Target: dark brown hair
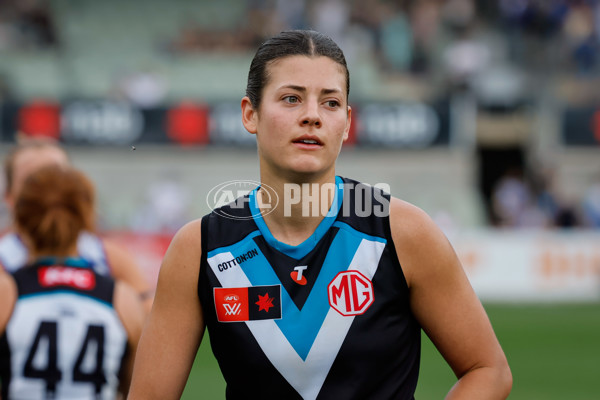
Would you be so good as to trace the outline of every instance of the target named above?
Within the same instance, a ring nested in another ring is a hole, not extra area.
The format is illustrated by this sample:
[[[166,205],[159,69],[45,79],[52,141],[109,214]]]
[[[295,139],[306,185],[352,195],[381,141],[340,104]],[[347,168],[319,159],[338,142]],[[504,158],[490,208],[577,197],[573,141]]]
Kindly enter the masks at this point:
[[[79,233],[84,230],[93,231],[95,227],[94,205],[95,191],[92,183],[83,173],[71,167],[50,166],[41,168],[30,175],[25,181],[23,187],[16,200],[14,216],[17,229],[25,238],[35,254],[42,255],[69,256],[68,252],[76,243]]]
[[[303,55],[311,57],[320,56],[324,56],[329,58],[342,66],[345,72],[346,82],[346,98],[349,94],[350,82],[349,73],[344,54],[337,44],[328,36],[318,32],[310,30],[291,30],[284,31],[273,37],[265,41],[258,49],[253,59],[249,70],[246,93],[254,109],[258,109],[261,103],[263,89],[268,81],[268,73],[267,68],[271,62],[281,58],[297,55]]]

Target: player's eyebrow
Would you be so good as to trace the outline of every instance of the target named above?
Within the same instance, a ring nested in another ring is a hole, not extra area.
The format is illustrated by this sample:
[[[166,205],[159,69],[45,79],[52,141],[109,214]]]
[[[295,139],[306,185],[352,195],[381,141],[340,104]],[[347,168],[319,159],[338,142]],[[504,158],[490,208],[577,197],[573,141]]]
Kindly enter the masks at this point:
[[[299,92],[304,93],[308,90],[305,88],[307,87],[290,84],[291,85],[285,85],[279,88],[282,89],[291,89]],[[321,94],[326,94],[324,95],[332,94],[341,93],[341,90],[333,88],[325,88],[321,90]]]

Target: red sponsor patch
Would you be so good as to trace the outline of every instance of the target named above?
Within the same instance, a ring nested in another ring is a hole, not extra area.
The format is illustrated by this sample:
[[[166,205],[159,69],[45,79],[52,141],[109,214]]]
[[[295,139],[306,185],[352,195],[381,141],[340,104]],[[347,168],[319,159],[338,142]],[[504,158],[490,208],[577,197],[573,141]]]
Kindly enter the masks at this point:
[[[268,285],[266,286],[243,287],[233,288],[214,288],[214,298],[218,322],[233,322],[252,321],[268,319],[281,319],[281,285]]]
[[[90,270],[60,266],[51,266],[49,267],[43,267],[38,270],[38,278],[39,282],[42,287],[67,286],[84,290],[92,290],[96,284],[94,273]]]
[[[214,288],[214,295],[217,317],[220,322],[229,322],[248,321],[249,317],[248,294],[248,288]]]

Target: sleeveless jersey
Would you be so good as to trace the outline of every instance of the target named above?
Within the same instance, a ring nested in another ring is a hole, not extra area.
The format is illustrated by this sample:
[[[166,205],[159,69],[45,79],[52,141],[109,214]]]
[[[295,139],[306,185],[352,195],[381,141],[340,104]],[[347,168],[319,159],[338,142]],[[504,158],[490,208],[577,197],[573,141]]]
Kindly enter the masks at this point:
[[[256,189],[248,195],[205,216],[202,221],[202,255],[198,291],[213,350],[227,384],[227,399],[263,398],[268,399],[413,399],[418,377],[420,353],[420,327],[410,310],[408,288],[392,241],[389,223],[389,195],[370,186],[348,179],[337,177],[335,198],[331,208],[310,238],[296,247],[278,241],[269,231],[256,204]]]
[[[27,248],[16,233],[10,232],[0,238],[0,268],[3,267],[7,271],[11,273],[26,265],[28,261],[29,252]],[[111,275],[111,271],[107,259],[101,239],[97,236],[88,232],[82,232],[78,238],[77,247],[79,256],[92,263],[95,271],[102,275]]]
[[[85,399],[102,400],[115,399],[119,380],[118,376],[127,347],[127,334],[113,306],[114,281],[91,270],[89,263],[81,259],[66,259],[64,263],[42,262],[22,268],[13,274],[18,290],[18,298],[5,331],[0,340],[0,376],[2,380],[2,399]]]

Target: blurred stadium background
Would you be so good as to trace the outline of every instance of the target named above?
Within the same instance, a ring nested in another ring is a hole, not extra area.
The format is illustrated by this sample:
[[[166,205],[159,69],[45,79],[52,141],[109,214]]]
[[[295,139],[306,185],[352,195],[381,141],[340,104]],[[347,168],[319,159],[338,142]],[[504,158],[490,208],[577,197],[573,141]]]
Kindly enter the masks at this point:
[[[243,130],[238,109],[253,52],[264,37],[288,28],[312,28],[330,34],[346,52],[351,75],[352,134],[339,159],[338,173],[368,182],[389,184],[392,194],[421,206],[438,222],[453,243],[476,290],[485,305],[511,363],[515,381],[512,399],[592,399],[600,396],[600,168],[600,0],[218,0],[126,0],[4,0],[0,2],[0,157],[4,157],[19,135],[43,135],[60,140],[75,163],[98,183],[101,231],[119,238],[134,251],[152,282],[171,236],[184,222],[209,212],[206,196],[211,188],[228,180],[259,179],[254,138]],[[204,342],[183,398],[224,398],[222,379]],[[440,399],[452,383],[452,373],[425,339],[419,398]],[[0,208],[0,231],[11,223],[4,208]]]

